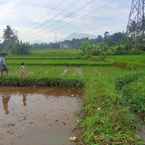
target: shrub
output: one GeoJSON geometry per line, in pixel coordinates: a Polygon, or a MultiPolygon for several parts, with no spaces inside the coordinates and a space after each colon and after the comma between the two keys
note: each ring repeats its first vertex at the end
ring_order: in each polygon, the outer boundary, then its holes
{"type": "Polygon", "coordinates": [[[119,92],[127,85],[137,80],[145,74],[143,73],[139,73],[133,72],[135,73],[130,73],[124,76],[121,76],[121,77],[117,79],[115,85],[116,83],[116,88],[118,92],[119,90],[119,92]]]}

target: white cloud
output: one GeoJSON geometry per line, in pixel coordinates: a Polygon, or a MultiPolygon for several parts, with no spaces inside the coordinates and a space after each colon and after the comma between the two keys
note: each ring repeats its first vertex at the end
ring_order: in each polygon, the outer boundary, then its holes
{"type": "Polygon", "coordinates": [[[24,40],[28,42],[30,41],[33,42],[51,42],[56,41],[56,36],[58,41],[58,39],[63,39],[63,33],[59,32],[55,33],[51,31],[42,29],[37,30],[37,32],[35,29],[28,27],[30,28],[26,27],[28,28],[24,27],[18,27],[17,29],[18,31],[18,35],[21,40],[24,40]]]}
{"type": "Polygon", "coordinates": [[[129,12],[129,1],[124,0],[120,1],[112,0],[76,0],[78,1],[70,0],[65,1],[61,0],[5,0],[0,0],[0,11],[1,9],[0,18],[0,29],[3,30],[5,25],[10,25],[14,28],[18,30],[18,34],[20,38],[25,41],[29,41],[33,42],[40,41],[44,41],[46,42],[53,41],[57,34],[58,39],[62,39],[67,35],[73,32],[83,32],[88,33],[101,34],[109,30],[113,32],[125,30],[127,23],[128,16],[129,12]]]}

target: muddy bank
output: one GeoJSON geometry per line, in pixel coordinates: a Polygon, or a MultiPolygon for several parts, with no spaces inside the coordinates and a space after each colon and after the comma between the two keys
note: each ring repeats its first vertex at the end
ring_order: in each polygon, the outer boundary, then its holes
{"type": "Polygon", "coordinates": [[[80,96],[83,94],[80,90],[69,89],[47,88],[9,88],[1,87],[0,90],[0,145],[74,145],[68,138],[75,135],[73,130],[76,126],[78,118],[78,115],[81,109],[82,103],[80,96]]]}
{"type": "Polygon", "coordinates": [[[79,89],[73,88],[64,88],[54,87],[50,88],[46,87],[40,87],[36,86],[30,87],[9,87],[1,86],[0,89],[0,95],[5,94],[21,94],[19,95],[26,94],[33,94],[31,95],[38,94],[52,96],[58,97],[63,96],[68,96],[72,97],[70,96],[74,97],[73,96],[77,97],[81,97],[85,94],[83,94],[83,89],[77,88],[79,89]]]}

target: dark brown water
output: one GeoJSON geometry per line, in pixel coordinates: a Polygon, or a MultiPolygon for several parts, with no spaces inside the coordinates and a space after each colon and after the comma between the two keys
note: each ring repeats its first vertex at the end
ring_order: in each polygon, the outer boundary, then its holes
{"type": "Polygon", "coordinates": [[[69,137],[70,137],[75,135],[73,129],[75,128],[78,117],[77,115],[80,111],[81,107],[81,99],[80,97],[82,94],[80,90],[68,90],[55,88],[51,89],[47,88],[0,88],[0,145],[74,145],[69,141],[69,137]]]}

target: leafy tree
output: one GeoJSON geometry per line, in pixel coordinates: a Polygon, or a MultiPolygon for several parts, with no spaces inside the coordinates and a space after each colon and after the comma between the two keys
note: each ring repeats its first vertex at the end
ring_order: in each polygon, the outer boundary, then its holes
{"type": "Polygon", "coordinates": [[[12,28],[8,25],[7,24],[5,31],[4,29],[4,34],[3,35],[4,41],[8,41],[12,40],[13,41],[17,41],[18,39],[18,38],[15,32],[14,33],[14,29],[13,31],[12,28]]]}
{"type": "Polygon", "coordinates": [[[23,55],[25,54],[29,54],[30,50],[30,46],[31,47],[29,43],[23,43],[23,42],[18,40],[18,37],[14,30],[8,25],[4,31],[3,38],[4,40],[1,47],[4,49],[0,51],[2,51],[8,53],[23,55]]]}
{"type": "Polygon", "coordinates": [[[5,30],[4,31],[3,38],[4,40],[2,45],[5,52],[10,53],[13,51],[13,48],[14,50],[16,46],[17,48],[18,38],[16,34],[9,25],[7,25],[5,30]]]}
{"type": "Polygon", "coordinates": [[[87,56],[91,56],[93,52],[95,49],[95,45],[89,41],[87,41],[83,43],[82,44],[81,46],[82,54],[87,56]]]}
{"type": "Polygon", "coordinates": [[[104,61],[106,57],[108,54],[108,49],[106,44],[104,43],[95,44],[90,42],[90,41],[85,42],[87,43],[83,43],[83,46],[82,44],[81,48],[83,55],[85,55],[89,57],[98,56],[99,59],[104,61]]]}

